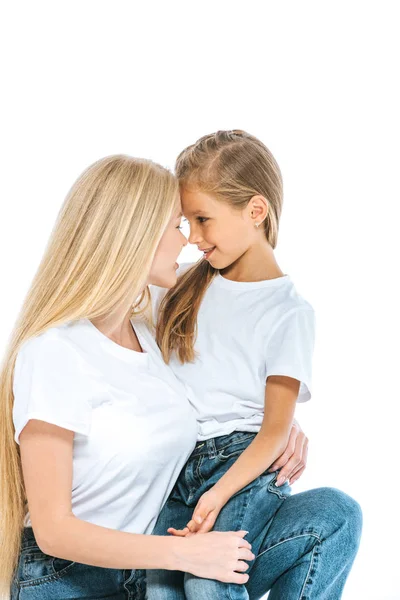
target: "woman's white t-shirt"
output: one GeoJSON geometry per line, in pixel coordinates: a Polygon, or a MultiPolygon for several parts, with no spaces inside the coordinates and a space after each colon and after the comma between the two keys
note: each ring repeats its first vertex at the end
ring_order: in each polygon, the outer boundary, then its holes
{"type": "MultiPolygon", "coordinates": [[[[119,345],[100,332],[89,320],[83,319],[51,328],[42,334],[25,342],[17,355],[14,378],[14,402],[13,417],[15,429],[15,439],[19,444],[19,435],[30,419],[38,419],[74,431],[73,462],[72,511],[76,517],[94,524],[126,532],[151,534],[158,516],[180,472],[196,443],[197,425],[194,412],[187,400],[185,389],[162,359],[160,352],[146,324],[138,319],[131,321],[144,352],[140,353],[119,345]]],[[[24,526],[32,525],[28,513],[24,526]]]]}
{"type": "MultiPolygon", "coordinates": [[[[197,318],[197,338],[194,346],[197,356],[194,362],[182,364],[174,353],[169,363],[175,374],[185,386],[189,400],[194,408],[199,426],[198,440],[204,440],[238,431],[256,432],[260,430],[264,414],[266,379],[272,375],[284,375],[301,381],[297,402],[305,402],[311,398],[312,362],[315,334],[315,314],[313,308],[297,291],[289,275],[257,282],[240,282],[228,280],[218,273],[212,281],[203,298],[197,318]]],[[[150,285],[154,312],[156,316],[161,301],[168,290],[150,285]]],[[[178,275],[182,274],[193,265],[187,263],[180,266],[178,275]]]]}

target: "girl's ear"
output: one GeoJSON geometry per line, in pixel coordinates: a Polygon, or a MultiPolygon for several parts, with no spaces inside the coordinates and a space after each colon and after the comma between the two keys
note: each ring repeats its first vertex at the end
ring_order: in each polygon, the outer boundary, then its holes
{"type": "Polygon", "coordinates": [[[254,195],[250,200],[247,207],[250,215],[250,217],[253,221],[255,225],[260,224],[264,221],[267,215],[268,211],[268,207],[266,199],[260,195],[254,195]]]}

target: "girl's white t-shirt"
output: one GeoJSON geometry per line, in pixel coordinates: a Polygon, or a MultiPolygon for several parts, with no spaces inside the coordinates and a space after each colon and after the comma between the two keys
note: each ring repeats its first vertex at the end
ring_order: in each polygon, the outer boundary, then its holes
{"type": "MultiPolygon", "coordinates": [[[[169,363],[175,374],[185,386],[189,400],[195,410],[199,426],[198,440],[204,440],[238,431],[256,432],[260,430],[264,414],[266,379],[272,375],[284,375],[301,381],[297,402],[305,402],[311,398],[312,376],[312,360],[315,337],[315,315],[313,307],[297,292],[289,275],[257,282],[239,282],[228,280],[218,273],[208,288],[202,301],[197,320],[197,337],[194,348],[198,354],[195,362],[182,364],[174,353],[169,363]]],[[[157,315],[160,302],[168,290],[150,285],[154,315],[157,315]]],[[[187,263],[180,266],[178,276],[193,265],[187,263]]]]}
{"type": "MultiPolygon", "coordinates": [[[[146,324],[138,319],[131,321],[144,352],[140,353],[119,345],[100,332],[89,320],[83,319],[51,328],[42,334],[25,342],[19,350],[15,366],[13,419],[15,428],[15,441],[19,443],[19,435],[30,419],[39,419],[75,432],[73,446],[72,511],[76,517],[94,524],[126,532],[151,534],[158,516],[181,470],[196,444],[197,426],[194,412],[187,400],[185,389],[162,359],[161,354],[146,324]]],[[[24,526],[31,526],[29,512],[24,526]]]]}

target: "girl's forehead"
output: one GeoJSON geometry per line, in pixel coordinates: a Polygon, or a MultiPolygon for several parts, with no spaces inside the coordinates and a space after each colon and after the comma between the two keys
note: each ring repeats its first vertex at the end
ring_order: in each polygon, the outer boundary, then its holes
{"type": "Polygon", "coordinates": [[[204,192],[197,190],[181,190],[181,196],[183,211],[185,214],[189,212],[194,215],[195,213],[205,211],[203,210],[215,209],[220,203],[214,198],[208,194],[204,192]]]}

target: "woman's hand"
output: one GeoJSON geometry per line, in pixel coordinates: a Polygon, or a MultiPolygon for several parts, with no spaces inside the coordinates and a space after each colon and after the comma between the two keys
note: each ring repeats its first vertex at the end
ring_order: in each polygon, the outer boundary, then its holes
{"type": "Polygon", "coordinates": [[[167,530],[171,534],[182,537],[186,537],[196,533],[206,533],[212,530],[219,513],[225,503],[215,487],[213,487],[201,496],[197,504],[191,519],[187,525],[183,530],[177,530],[172,527],[167,530]]]}
{"type": "Polygon", "coordinates": [[[251,550],[251,545],[243,538],[249,532],[243,531],[236,532],[216,532],[194,535],[180,542],[179,549],[178,565],[173,568],[191,573],[196,576],[216,580],[227,583],[245,584],[250,576],[244,572],[250,567],[245,561],[253,561],[255,557],[251,550]]]}
{"type": "Polygon", "coordinates": [[[271,466],[267,471],[272,472],[281,469],[279,476],[276,483],[277,486],[282,485],[288,478],[290,486],[301,476],[306,467],[308,450],[308,440],[301,428],[298,422],[294,419],[287,446],[284,452],[271,466]]]}

